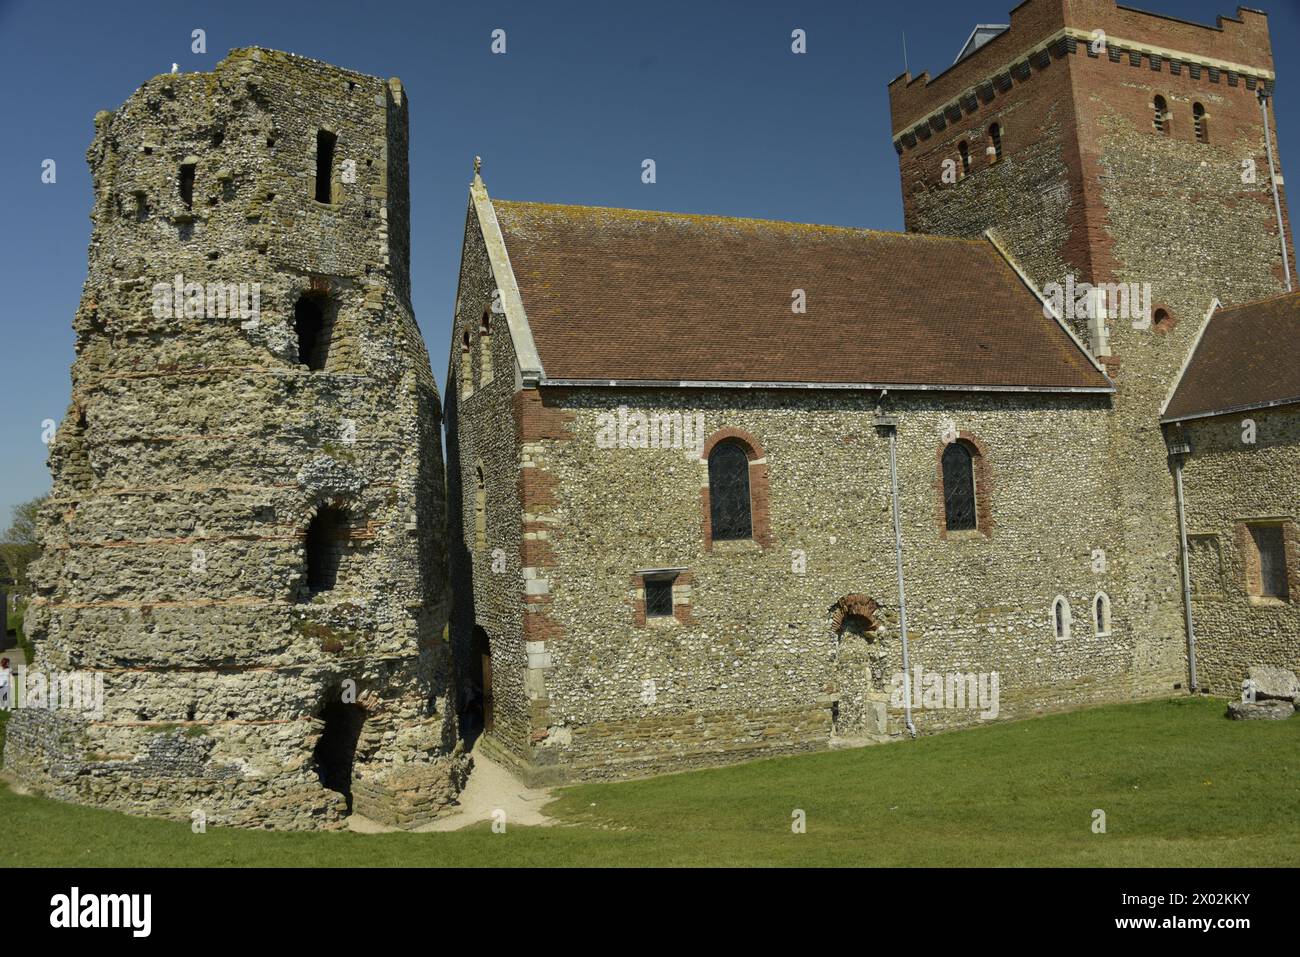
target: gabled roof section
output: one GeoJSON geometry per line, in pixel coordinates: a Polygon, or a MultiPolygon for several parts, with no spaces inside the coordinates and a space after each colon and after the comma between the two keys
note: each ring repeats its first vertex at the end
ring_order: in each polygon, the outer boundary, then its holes
{"type": "Polygon", "coordinates": [[[1111,392],[1114,386],[990,242],[748,219],[493,200],[494,216],[479,219],[497,223],[520,296],[517,310],[536,345],[542,384],[958,389],[1111,392]],[[792,311],[796,289],[806,294],[806,313],[792,311]]]}
{"type": "Polygon", "coordinates": [[[1295,355],[1295,345],[1300,339],[1300,293],[1292,293],[1218,310],[1207,321],[1161,417],[1161,422],[1173,422],[1300,402],[1300,364],[1295,355]]]}
{"type": "Polygon", "coordinates": [[[470,189],[470,199],[477,218],[494,279],[501,294],[501,299],[521,381],[527,385],[534,385],[543,377],[544,373],[510,259],[493,204],[476,167],[476,171],[470,189]]]}

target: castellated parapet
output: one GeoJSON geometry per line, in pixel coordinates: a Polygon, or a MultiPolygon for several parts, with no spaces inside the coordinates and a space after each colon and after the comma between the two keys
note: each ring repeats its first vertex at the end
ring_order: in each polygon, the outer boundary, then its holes
{"type": "Polygon", "coordinates": [[[468,770],[450,706],[440,402],[410,302],[407,105],[402,85],[263,48],[233,51],[213,72],[155,76],[114,113],[100,112],[88,157],[96,189],[88,276],[75,322],[72,404],[52,447],[53,492],[42,518],[43,547],[26,627],[38,650],[32,672],[102,674],[102,710],[19,707],[9,721],[5,766],[31,785],[56,798],[217,824],[298,828],[337,825],[349,810],[396,825],[418,825],[453,800],[468,770]]]}

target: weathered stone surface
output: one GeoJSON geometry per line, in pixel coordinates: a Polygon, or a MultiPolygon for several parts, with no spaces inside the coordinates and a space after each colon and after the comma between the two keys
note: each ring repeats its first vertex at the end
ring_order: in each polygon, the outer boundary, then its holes
{"type": "Polygon", "coordinates": [[[1234,701],[1229,703],[1227,711],[1227,717],[1234,720],[1283,720],[1291,717],[1295,712],[1295,707],[1290,701],[1280,700],[1265,700],[1253,702],[1234,701]]]}
{"type": "Polygon", "coordinates": [[[1252,665],[1248,670],[1248,679],[1254,682],[1257,701],[1273,699],[1290,701],[1294,704],[1300,697],[1300,680],[1293,671],[1282,668],[1260,665],[1252,665]]]}
{"type": "Polygon", "coordinates": [[[448,614],[439,398],[409,301],[407,102],[401,85],[292,55],[256,48],[233,51],[213,72],[156,76],[114,113],[100,113],[89,157],[96,190],[88,276],[78,314],[72,404],[51,451],[54,491],[42,519],[43,556],[32,572],[37,592],[26,621],[41,671],[87,670],[103,674],[103,714],[19,709],[10,722],[5,765],[54,797],[185,819],[197,810],[211,823],[298,828],[336,825],[348,807],[347,791],[373,817],[425,819],[453,800],[470,762],[457,748],[454,709],[448,707],[451,655],[441,633],[448,614]],[[243,286],[242,310],[220,309],[214,291],[243,286]],[[316,199],[319,146],[334,150],[316,199]],[[299,321],[304,302],[320,310],[318,333],[299,321]],[[319,515],[341,516],[316,538],[309,531],[319,515]],[[177,276],[184,276],[177,310],[166,309],[177,276]]]}

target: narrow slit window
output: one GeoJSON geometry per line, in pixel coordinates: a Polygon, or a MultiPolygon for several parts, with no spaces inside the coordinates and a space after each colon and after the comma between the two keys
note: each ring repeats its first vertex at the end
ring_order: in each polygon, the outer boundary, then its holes
{"type": "Polygon", "coordinates": [[[186,208],[192,208],[193,194],[196,171],[196,164],[190,163],[181,164],[179,179],[179,191],[180,197],[186,208]]]}
{"type": "Polygon", "coordinates": [[[1062,596],[1058,596],[1054,601],[1052,609],[1052,618],[1055,637],[1062,640],[1070,637],[1072,618],[1068,601],[1062,596]]]}
{"type": "Polygon", "coordinates": [[[1094,599],[1093,613],[1095,634],[1099,636],[1109,635],[1111,631],[1111,618],[1110,601],[1108,595],[1103,592],[1099,592],[1094,599]]]}
{"type": "Polygon", "coordinates": [[[1156,96],[1153,103],[1154,113],[1153,124],[1156,131],[1162,135],[1167,135],[1169,131],[1169,126],[1167,114],[1167,104],[1165,99],[1161,96],[1156,96]]]}
{"type": "Polygon", "coordinates": [[[959,153],[961,161],[962,176],[969,174],[971,168],[971,164],[969,146],[966,141],[962,141],[959,145],[959,153]]]}
{"type": "Polygon", "coordinates": [[[1207,121],[1205,115],[1205,107],[1198,102],[1193,104],[1193,114],[1195,137],[1198,142],[1204,143],[1208,143],[1208,134],[1207,121]]]}
{"type": "Polygon", "coordinates": [[[989,127],[989,135],[991,143],[990,152],[991,161],[995,163],[1000,161],[1003,157],[1003,151],[1001,131],[999,124],[995,123],[989,127]]]}
{"type": "Polygon", "coordinates": [[[332,199],[332,174],[337,138],[335,134],[322,130],[317,135],[316,173],[315,186],[315,200],[324,203],[330,203],[332,199]]]}
{"type": "Polygon", "coordinates": [[[957,441],[949,444],[944,450],[942,457],[943,490],[946,528],[951,531],[970,530],[976,529],[977,523],[975,503],[974,470],[971,450],[963,442],[957,441]]]}

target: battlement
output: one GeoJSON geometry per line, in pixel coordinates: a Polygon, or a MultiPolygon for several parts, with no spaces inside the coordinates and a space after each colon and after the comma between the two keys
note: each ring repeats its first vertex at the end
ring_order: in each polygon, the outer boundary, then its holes
{"type": "Polygon", "coordinates": [[[1021,83],[1032,81],[1034,73],[1047,68],[1052,58],[1076,52],[1079,45],[1099,49],[1103,44],[1112,62],[1134,62],[1155,70],[1178,72],[1184,67],[1206,72],[1215,83],[1223,76],[1234,86],[1241,77],[1252,90],[1260,82],[1270,86],[1275,76],[1266,13],[1239,6],[1236,18],[1218,17],[1214,27],[1123,6],[1111,0],[1027,0],[1010,12],[1010,27],[932,79],[928,71],[914,77],[906,71],[889,83],[892,130],[896,145],[908,145],[909,138],[927,135],[930,117],[956,119],[1021,83]]]}

